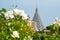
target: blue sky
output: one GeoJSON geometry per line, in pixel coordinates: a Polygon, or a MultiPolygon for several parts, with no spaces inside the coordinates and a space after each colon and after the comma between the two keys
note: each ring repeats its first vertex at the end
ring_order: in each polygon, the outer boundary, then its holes
{"type": "Polygon", "coordinates": [[[14,9],[15,5],[18,5],[17,9],[18,8],[24,10],[25,10],[25,11],[31,18],[32,19],[34,15],[36,6],[37,3],[38,7],[37,5],[39,12],[39,14],[45,26],[47,26],[54,22],[55,21],[55,17],[56,17],[60,18],[60,0],[0,0],[0,10],[2,8],[6,8],[10,10],[14,9]]]}

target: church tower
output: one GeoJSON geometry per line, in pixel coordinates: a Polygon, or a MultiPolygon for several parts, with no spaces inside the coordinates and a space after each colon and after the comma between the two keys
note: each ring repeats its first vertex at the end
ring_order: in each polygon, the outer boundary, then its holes
{"type": "Polygon", "coordinates": [[[44,26],[40,17],[38,12],[38,8],[36,8],[34,18],[33,16],[33,20],[35,23],[35,27],[36,31],[41,31],[44,27],[44,26]]]}

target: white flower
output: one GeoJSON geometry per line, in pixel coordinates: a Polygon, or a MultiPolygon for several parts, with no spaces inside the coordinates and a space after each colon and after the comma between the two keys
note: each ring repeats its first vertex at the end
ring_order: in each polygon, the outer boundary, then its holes
{"type": "Polygon", "coordinates": [[[25,14],[24,10],[14,9],[14,15],[17,15],[22,16],[22,19],[27,19],[28,18],[27,14],[25,14]]]}
{"type": "Polygon", "coordinates": [[[14,15],[19,15],[20,14],[20,10],[16,9],[13,9],[14,13],[14,15]]]}
{"type": "Polygon", "coordinates": [[[60,26],[60,22],[58,25],[60,26]]]}
{"type": "Polygon", "coordinates": [[[6,19],[13,18],[14,18],[13,13],[13,11],[9,11],[5,13],[5,15],[6,19]]]}
{"type": "Polygon", "coordinates": [[[22,16],[23,21],[24,19],[28,19],[28,18],[27,14],[25,14],[23,15],[22,16]]]}
{"type": "Polygon", "coordinates": [[[14,38],[19,38],[19,33],[17,31],[13,31],[13,34],[11,36],[14,38]]]}
{"type": "Polygon", "coordinates": [[[58,17],[55,17],[55,20],[58,21],[59,20],[58,17]]]}
{"type": "Polygon", "coordinates": [[[56,22],[53,22],[53,24],[56,24],[56,22]]]}
{"type": "Polygon", "coordinates": [[[59,20],[56,16],[55,20],[57,20],[52,24],[58,24],[60,27],[60,18],[59,20]]]}

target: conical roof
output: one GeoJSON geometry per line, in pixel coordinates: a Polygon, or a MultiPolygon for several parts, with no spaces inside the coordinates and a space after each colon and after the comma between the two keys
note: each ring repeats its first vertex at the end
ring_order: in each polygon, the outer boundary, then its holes
{"type": "Polygon", "coordinates": [[[41,19],[38,13],[38,8],[36,8],[35,14],[33,18],[33,20],[35,23],[35,27],[37,31],[41,31],[43,28],[44,27],[41,19]]]}

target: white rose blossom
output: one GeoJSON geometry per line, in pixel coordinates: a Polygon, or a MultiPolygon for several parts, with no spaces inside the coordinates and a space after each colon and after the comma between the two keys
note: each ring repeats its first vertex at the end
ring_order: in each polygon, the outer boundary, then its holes
{"type": "Polygon", "coordinates": [[[60,26],[60,22],[58,25],[60,26]]]}
{"type": "Polygon", "coordinates": [[[27,14],[25,14],[24,10],[14,9],[14,15],[17,15],[22,16],[22,19],[27,19],[28,18],[27,14]]]}
{"type": "Polygon", "coordinates": [[[13,34],[11,36],[14,38],[19,38],[19,33],[17,31],[13,31],[13,34]]]}
{"type": "Polygon", "coordinates": [[[59,20],[58,17],[55,17],[55,20],[58,21],[59,20]]]}
{"type": "Polygon", "coordinates": [[[5,13],[6,20],[7,19],[12,18],[14,18],[14,15],[17,15],[22,16],[23,21],[24,20],[28,19],[27,13],[26,15],[24,11],[25,10],[13,9],[13,11],[9,11],[5,13]]]}
{"type": "Polygon", "coordinates": [[[5,15],[6,19],[13,18],[14,18],[13,11],[9,11],[5,13],[5,15]]]}
{"type": "Polygon", "coordinates": [[[28,14],[24,14],[23,16],[22,14],[22,18],[23,20],[28,18],[27,15],[28,14]]]}
{"type": "Polygon", "coordinates": [[[60,27],[60,18],[59,20],[56,16],[55,20],[57,20],[52,24],[58,24],[60,27]]]}

